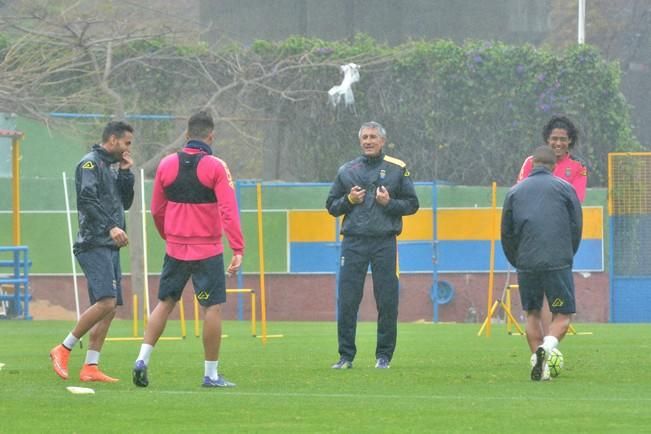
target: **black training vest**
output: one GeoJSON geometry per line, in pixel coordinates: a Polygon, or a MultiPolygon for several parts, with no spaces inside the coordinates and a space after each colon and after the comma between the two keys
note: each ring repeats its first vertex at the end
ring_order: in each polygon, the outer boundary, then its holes
{"type": "Polygon", "coordinates": [[[213,190],[200,183],[197,174],[197,167],[200,160],[205,154],[201,153],[195,154],[189,154],[182,152],[178,152],[179,164],[179,172],[174,182],[164,189],[167,200],[179,203],[215,203],[217,200],[213,190]]]}

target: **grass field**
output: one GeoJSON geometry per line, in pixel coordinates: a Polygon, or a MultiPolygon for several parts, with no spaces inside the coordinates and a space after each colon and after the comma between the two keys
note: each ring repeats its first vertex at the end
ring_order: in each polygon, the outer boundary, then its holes
{"type": "MultiPolygon", "coordinates": [[[[649,432],[651,428],[651,383],[649,325],[577,324],[578,331],[593,331],[591,336],[569,336],[560,344],[566,360],[562,374],[549,383],[529,381],[529,354],[523,337],[507,335],[503,325],[494,325],[492,337],[477,337],[478,324],[400,324],[397,351],[390,370],[374,370],[375,323],[361,323],[358,330],[358,353],[353,370],[337,371],[328,367],[337,360],[335,322],[290,322],[268,323],[268,334],[284,334],[283,338],[268,340],[266,345],[249,335],[248,322],[225,322],[220,372],[239,385],[233,389],[204,389],[199,386],[203,373],[202,340],[190,337],[182,341],[160,341],[152,355],[149,388],[137,388],[130,383],[131,368],[139,348],[139,342],[108,342],[103,349],[101,364],[106,372],[121,379],[118,384],[92,384],[95,395],[72,395],[65,386],[89,386],[76,379],[86,351],[75,347],[70,362],[71,381],[60,380],[51,370],[48,352],[70,329],[73,323],[61,321],[0,321],[0,363],[6,364],[0,371],[0,433],[10,433],[279,432],[395,433],[400,432],[544,432],[548,433],[649,432]]],[[[128,336],[131,322],[116,320],[111,331],[111,336],[128,336]]],[[[168,335],[179,329],[178,323],[168,323],[168,335]]]]}

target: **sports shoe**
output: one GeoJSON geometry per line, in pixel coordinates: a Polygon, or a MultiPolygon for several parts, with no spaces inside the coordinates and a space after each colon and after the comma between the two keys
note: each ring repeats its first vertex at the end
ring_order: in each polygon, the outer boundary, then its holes
{"type": "Polygon", "coordinates": [[[220,374],[216,380],[211,379],[209,376],[204,376],[202,387],[214,387],[223,388],[234,387],[237,385],[229,381],[222,376],[220,374]]]}
{"type": "Polygon", "coordinates": [[[549,369],[547,365],[548,354],[542,346],[539,346],[536,350],[535,354],[536,358],[536,361],[531,371],[531,379],[534,381],[541,381],[546,371],[549,375],[549,369]]]}
{"type": "Polygon", "coordinates": [[[386,369],[390,368],[390,364],[388,359],[384,357],[378,357],[376,361],[375,368],[382,369],[386,369]]]}
{"type": "Polygon", "coordinates": [[[69,376],[67,367],[70,354],[71,351],[65,347],[61,343],[52,349],[49,354],[52,361],[52,366],[56,374],[63,379],[67,380],[69,376]]]}
{"type": "Polygon", "coordinates": [[[352,361],[350,361],[342,357],[341,359],[330,367],[333,369],[352,369],[353,365],[352,361]]]}
{"type": "Polygon", "coordinates": [[[84,364],[80,372],[79,378],[83,382],[99,382],[114,383],[119,381],[119,379],[111,377],[107,375],[100,371],[98,365],[84,364]]]}
{"type": "Polygon", "coordinates": [[[143,360],[136,360],[132,373],[133,384],[140,387],[148,387],[147,366],[143,360]]]}
{"type": "Polygon", "coordinates": [[[549,381],[553,378],[551,376],[551,371],[549,367],[548,363],[546,363],[543,372],[541,379],[541,381],[549,381]]]}

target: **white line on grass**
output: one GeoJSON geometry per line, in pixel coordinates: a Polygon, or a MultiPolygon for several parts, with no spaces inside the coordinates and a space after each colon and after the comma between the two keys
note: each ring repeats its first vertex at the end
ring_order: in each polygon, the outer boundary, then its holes
{"type": "MultiPolygon", "coordinates": [[[[374,394],[332,393],[277,392],[237,392],[230,390],[225,390],[217,393],[221,393],[225,396],[260,397],[314,398],[328,398],[339,399],[343,398],[388,399],[403,399],[430,400],[489,401],[495,400],[510,401],[532,400],[539,401],[569,401],[574,402],[578,401],[593,402],[651,402],[651,397],[579,397],[575,396],[563,398],[555,395],[536,397],[528,395],[526,396],[494,396],[442,395],[420,395],[374,394]]],[[[157,393],[162,394],[182,395],[208,393],[204,390],[161,390],[157,391],[149,390],[148,393],[153,394],[157,393]]],[[[121,393],[125,391],[111,391],[107,390],[102,392],[121,393]]]]}

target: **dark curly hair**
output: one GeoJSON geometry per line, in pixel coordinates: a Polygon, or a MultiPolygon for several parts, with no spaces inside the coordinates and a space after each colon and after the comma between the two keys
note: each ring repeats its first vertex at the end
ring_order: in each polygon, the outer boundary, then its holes
{"type": "Polygon", "coordinates": [[[542,134],[545,144],[547,142],[551,133],[554,129],[562,129],[566,131],[570,140],[568,148],[571,149],[578,145],[578,130],[575,126],[567,117],[563,116],[553,116],[548,122],[543,129],[542,134]]]}

